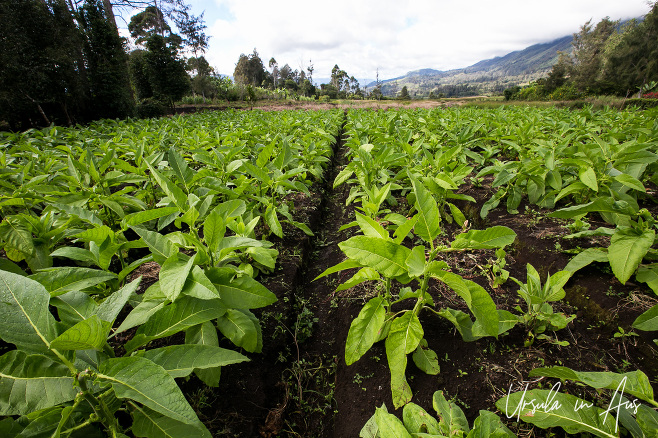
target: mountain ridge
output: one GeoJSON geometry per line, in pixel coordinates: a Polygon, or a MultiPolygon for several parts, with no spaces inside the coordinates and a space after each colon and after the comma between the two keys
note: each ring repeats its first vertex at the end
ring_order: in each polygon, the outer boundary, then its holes
{"type": "MultiPolygon", "coordinates": [[[[406,86],[411,97],[428,97],[431,92],[434,97],[457,97],[480,94],[501,92],[505,89],[515,85],[523,84],[547,75],[554,63],[558,60],[560,52],[570,52],[573,35],[555,39],[549,42],[535,44],[520,50],[511,52],[505,55],[480,61],[468,67],[444,71],[427,68],[410,71],[406,75],[381,81],[382,93],[387,96],[395,96],[403,86],[406,86]]],[[[370,90],[376,86],[376,82],[372,82],[367,85],[370,90]]]]}

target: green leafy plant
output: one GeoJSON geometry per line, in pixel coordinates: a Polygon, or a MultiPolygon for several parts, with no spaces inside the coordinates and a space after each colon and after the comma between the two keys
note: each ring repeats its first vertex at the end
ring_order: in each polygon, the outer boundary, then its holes
{"type": "Polygon", "coordinates": [[[418,315],[426,309],[448,319],[455,325],[467,342],[486,336],[496,336],[514,326],[516,319],[508,312],[498,311],[491,297],[481,286],[449,271],[447,263],[437,259],[439,254],[458,251],[501,248],[512,243],[517,235],[507,227],[495,227],[485,230],[472,230],[457,236],[450,245],[435,245],[435,240],[441,232],[438,206],[429,190],[410,173],[415,195],[416,214],[396,228],[393,236],[378,222],[357,212],[355,220],[363,233],[338,244],[348,259],[322,273],[318,278],[347,269],[359,268],[355,275],[339,286],[337,290],[344,290],[368,280],[376,280],[383,284],[382,292],[367,302],[351,325],[346,344],[345,359],[348,365],[354,363],[378,341],[385,340],[388,363],[391,374],[391,390],[395,408],[402,406],[411,401],[412,393],[405,376],[408,354],[413,353],[412,358],[418,367],[429,374],[438,374],[439,368],[436,353],[428,347],[418,315]],[[463,300],[476,318],[475,323],[463,311],[447,308],[434,311],[434,303],[428,291],[430,278],[438,280],[454,290],[463,300]],[[410,249],[402,244],[411,231],[425,243],[410,249]],[[392,293],[393,280],[405,285],[416,281],[417,287],[403,287],[396,300],[392,293]],[[409,300],[413,305],[411,309],[393,311],[391,306],[409,300]]]}
{"type": "Polygon", "coordinates": [[[433,407],[437,414],[438,421],[422,408],[414,403],[409,403],[404,406],[402,417],[402,421],[388,412],[385,405],[376,409],[375,413],[362,429],[359,436],[363,438],[400,438],[425,436],[430,437],[452,437],[473,438],[483,436],[501,438],[507,437],[512,438],[517,437],[502,422],[497,415],[485,410],[480,411],[471,429],[461,408],[445,398],[442,391],[436,391],[433,397],[433,407]]]}
{"type": "Polygon", "coordinates": [[[644,437],[655,436],[658,424],[658,413],[653,409],[638,401],[641,400],[654,408],[658,407],[658,403],[654,400],[653,389],[646,375],[639,370],[622,374],[610,372],[579,372],[566,367],[557,366],[549,368],[539,368],[530,372],[530,377],[541,376],[569,380],[587,385],[593,388],[613,392],[605,409],[573,395],[559,392],[559,383],[550,390],[534,389],[528,390],[527,385],[523,391],[511,393],[496,402],[496,406],[510,418],[515,418],[535,425],[541,428],[561,427],[569,434],[587,432],[599,437],[610,438],[619,437],[619,424],[636,437],[644,437]],[[633,397],[632,401],[626,396],[633,397]]]}
{"type": "MultiPolygon", "coordinates": [[[[563,288],[571,276],[571,271],[560,271],[552,275],[547,275],[546,281],[542,287],[540,276],[536,269],[531,265],[527,263],[527,278],[525,284],[512,277],[513,281],[519,285],[518,294],[524,299],[526,306],[525,311],[518,305],[515,310],[522,312],[519,321],[527,327],[528,331],[524,346],[531,346],[534,342],[535,338],[552,340],[544,333],[548,330],[559,330],[565,328],[568,323],[575,318],[575,314],[568,317],[562,313],[554,313],[553,309],[549,302],[558,301],[565,297],[565,292],[563,288]]],[[[567,341],[561,341],[559,345],[568,345],[567,341]]]]}
{"type": "MultiPolygon", "coordinates": [[[[0,339],[17,347],[0,357],[1,380],[0,415],[7,417],[0,424],[4,436],[26,436],[37,432],[55,437],[92,436],[103,432],[112,437],[126,436],[126,425],[117,421],[117,413],[122,409],[133,419],[130,427],[135,436],[153,437],[162,436],[211,436],[199,420],[173,379],[186,376],[197,370],[203,371],[248,360],[244,355],[215,346],[192,344],[164,347],[141,352],[131,356],[117,357],[108,343],[110,330],[121,310],[137,289],[139,279],[113,293],[99,305],[84,294],[72,291],[54,298],[39,282],[8,272],[0,270],[0,294],[3,304],[0,315],[5,322],[0,328],[0,339]],[[50,305],[57,309],[58,322],[50,311],[50,305]]],[[[220,305],[205,307],[212,310],[211,319],[227,310],[220,305]]]]}

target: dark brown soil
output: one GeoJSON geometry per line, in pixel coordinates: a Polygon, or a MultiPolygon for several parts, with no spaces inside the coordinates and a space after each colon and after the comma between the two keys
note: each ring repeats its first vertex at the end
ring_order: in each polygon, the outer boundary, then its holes
{"type": "MultiPolygon", "coordinates": [[[[345,185],[334,190],[331,183],[344,162],[340,143],[324,183],[314,188],[312,197],[297,196],[293,199],[297,220],[309,223],[316,235],[311,238],[291,227],[285,228],[286,239],[274,240],[280,252],[277,271],[260,279],[280,300],[258,313],[263,327],[264,348],[262,354],[249,354],[251,362],[222,368],[220,388],[207,388],[194,378],[180,383],[184,392],[214,436],[241,437],[358,437],[360,429],[384,402],[392,412],[390,378],[383,342],[377,344],[352,366],[345,366],[344,348],[350,324],[368,298],[375,294],[374,285],[366,284],[337,294],[336,286],[349,277],[350,273],[339,273],[313,281],[321,272],[345,259],[336,244],[349,237],[354,229],[339,231],[340,226],[354,219],[354,207],[344,205],[349,191],[345,185]]],[[[639,331],[625,338],[613,338],[619,327],[632,333],[630,325],[638,315],[656,302],[645,286],[632,283],[621,285],[605,267],[591,266],[580,270],[566,285],[567,299],[554,304],[555,311],[577,316],[565,329],[552,334],[558,341],[569,341],[569,346],[555,345],[545,340],[538,340],[530,347],[524,347],[526,331],[520,325],[498,339],[486,338],[470,343],[465,342],[450,323],[430,313],[420,314],[428,345],[438,354],[441,371],[437,376],[425,375],[409,360],[407,376],[414,394],[413,401],[432,413],[432,394],[439,389],[462,407],[471,424],[481,409],[497,412],[518,436],[565,436],[561,430],[547,431],[509,420],[495,408],[495,402],[506,394],[509,387],[528,380],[531,369],[560,364],[581,371],[644,371],[652,380],[658,373],[658,355],[650,334],[639,331]]],[[[474,229],[502,225],[512,228],[519,237],[507,252],[507,268],[511,276],[525,282],[527,263],[531,264],[545,277],[563,268],[572,256],[564,251],[579,246],[588,246],[591,242],[562,239],[569,232],[562,221],[546,218],[546,212],[521,205],[520,214],[509,215],[502,206],[493,210],[484,221],[478,215],[481,206],[493,192],[486,181],[482,186],[464,186],[460,191],[477,199],[474,209],[461,205],[474,229]]],[[[446,259],[453,270],[485,287],[500,308],[517,313],[515,306],[524,304],[517,294],[518,286],[511,280],[493,290],[486,275],[486,264],[495,257],[492,250],[476,254],[455,256],[446,259]]],[[[450,290],[435,283],[430,290],[437,307],[468,308],[450,290]]],[[[562,390],[596,401],[599,394],[567,382],[562,390]]],[[[445,238],[449,241],[459,230],[447,224],[445,238]]]]}

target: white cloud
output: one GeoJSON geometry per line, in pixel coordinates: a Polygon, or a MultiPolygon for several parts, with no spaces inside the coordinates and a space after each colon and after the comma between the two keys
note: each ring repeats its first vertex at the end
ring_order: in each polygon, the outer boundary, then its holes
{"type": "Polygon", "coordinates": [[[224,74],[231,74],[241,53],[249,54],[256,47],[265,65],[272,56],[281,64],[288,63],[293,69],[307,66],[310,59],[315,65],[315,77],[328,77],[334,64],[358,78],[373,78],[378,67],[381,78],[391,78],[419,68],[447,69],[465,67],[479,61],[574,33],[590,18],[595,22],[608,15],[612,19],[623,19],[645,15],[650,9],[645,0],[554,0],[550,2],[531,0],[500,0],[495,2],[484,0],[380,0],[338,0],[316,3],[305,0],[190,0],[197,14],[204,10],[211,40],[207,58],[224,74]]]}

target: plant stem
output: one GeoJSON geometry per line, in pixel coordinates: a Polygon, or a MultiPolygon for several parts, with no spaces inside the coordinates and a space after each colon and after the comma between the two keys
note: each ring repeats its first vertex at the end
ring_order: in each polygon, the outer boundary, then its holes
{"type": "Polygon", "coordinates": [[[84,398],[90,405],[100,420],[107,428],[112,438],[116,438],[118,435],[118,426],[115,418],[108,408],[104,401],[90,392],[87,385],[87,380],[91,375],[91,371],[87,369],[79,373],[76,378],[80,386],[84,398]]]}

